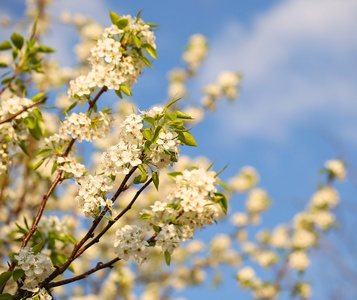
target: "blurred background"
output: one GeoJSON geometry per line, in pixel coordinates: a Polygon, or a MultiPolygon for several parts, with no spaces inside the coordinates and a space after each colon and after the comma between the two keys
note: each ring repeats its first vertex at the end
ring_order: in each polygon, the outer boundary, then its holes
{"type": "MultiPolygon", "coordinates": [[[[201,96],[200,91],[203,86],[217,80],[218,73],[226,69],[243,74],[239,99],[232,103],[225,101],[220,103],[215,112],[206,114],[203,122],[192,130],[199,147],[194,149],[184,149],[182,153],[194,156],[204,155],[215,163],[218,170],[229,162],[228,168],[220,176],[222,180],[234,176],[241,167],[248,165],[255,167],[260,174],[260,187],[267,189],[274,204],[263,217],[262,227],[272,228],[281,223],[288,223],[297,212],[304,209],[316,187],[323,179],[319,171],[327,159],[340,158],[348,165],[348,179],[336,185],[341,197],[341,203],[336,212],[339,228],[332,233],[327,233],[321,241],[321,247],[312,253],[312,265],[304,276],[312,283],[314,290],[312,299],[357,299],[357,238],[355,232],[357,208],[356,196],[357,178],[357,140],[356,136],[357,122],[357,2],[353,0],[258,0],[254,1],[236,0],[127,1],[103,0],[53,0],[48,12],[54,19],[53,25],[43,39],[43,43],[57,50],[54,56],[63,66],[71,66],[76,63],[72,48],[78,40],[74,30],[59,21],[61,12],[66,11],[72,15],[79,14],[92,18],[106,27],[110,26],[109,9],[120,15],[129,14],[134,16],[143,9],[142,20],[160,25],[160,29],[156,32],[158,60],[154,62],[154,68],[146,70],[133,90],[133,99],[140,109],[148,109],[153,105],[167,100],[167,73],[174,67],[184,65],[181,56],[188,39],[192,34],[201,33],[207,37],[210,47],[208,56],[198,74],[188,85],[188,95],[185,101],[199,103],[201,96]]],[[[222,285],[214,290],[209,286],[189,289],[177,294],[188,299],[204,298],[251,299],[250,294],[240,291],[234,278],[236,270],[226,268],[224,272],[226,278],[222,285]]],[[[10,16],[10,24],[22,19],[26,3],[22,0],[0,2],[0,16],[10,16]]],[[[198,233],[196,237],[207,241],[213,234],[220,232],[230,232],[229,219],[198,233]]],[[[236,196],[230,203],[230,212],[241,210],[244,204],[242,197],[236,196]]],[[[7,40],[14,28],[2,27],[0,34],[1,40],[7,40]]],[[[281,299],[290,298],[283,294],[281,299]]]]}

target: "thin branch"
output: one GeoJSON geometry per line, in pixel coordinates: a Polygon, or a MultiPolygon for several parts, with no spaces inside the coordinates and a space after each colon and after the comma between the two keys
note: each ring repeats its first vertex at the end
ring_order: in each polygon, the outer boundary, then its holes
{"type": "Polygon", "coordinates": [[[132,206],[145,188],[153,181],[151,177],[137,192],[131,201],[121,212],[118,216],[113,219],[116,221],[109,221],[107,225],[102,230],[92,241],[87,244],[81,249],[78,252],[75,257],[76,258],[78,257],[85,251],[94,244],[99,242],[100,238],[122,217],[127,211],[131,209],[132,206]]]}
{"type": "Polygon", "coordinates": [[[18,65],[12,77],[11,78],[0,92],[0,97],[1,95],[5,90],[11,86],[13,81],[20,72],[21,74],[21,67],[22,66],[18,65]]]}
{"type": "MultiPolygon", "coordinates": [[[[87,240],[92,237],[95,230],[102,219],[108,210],[108,205],[103,210],[101,214],[94,220],[91,227],[86,234],[79,243],[76,244],[66,262],[64,263],[58,268],[47,278],[39,286],[44,286],[46,285],[59,275],[63,273],[69,266],[79,255],[77,253],[87,240]]],[[[115,194],[112,198],[113,203],[123,191],[126,190],[126,183],[138,167],[133,167],[129,173],[125,176],[119,188],[115,194]]]]}
{"type": "Polygon", "coordinates": [[[117,258],[114,259],[104,264],[100,262],[93,268],[86,272],[82,274],[68,279],[55,282],[49,284],[45,287],[48,289],[55,287],[64,285],[83,279],[89,276],[89,275],[98,271],[105,268],[110,268],[114,267],[112,265],[121,259],[117,257],[117,258]]]}
{"type": "Polygon", "coordinates": [[[41,104],[47,101],[47,99],[49,98],[45,97],[44,98],[31,105],[24,108],[18,112],[1,121],[0,120],[0,125],[10,121],[15,118],[19,115],[31,108],[41,104]]]}

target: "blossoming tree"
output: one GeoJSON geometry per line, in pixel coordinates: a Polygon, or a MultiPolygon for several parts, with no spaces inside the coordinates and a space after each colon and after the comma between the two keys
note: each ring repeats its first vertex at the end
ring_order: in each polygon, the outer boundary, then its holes
{"type": "MultiPolygon", "coordinates": [[[[169,74],[168,102],[152,107],[136,107],[135,103],[122,97],[130,97],[132,87],[140,81],[144,68],[153,67],[157,57],[154,31],[158,25],[144,22],[140,13],[135,17],[110,12],[111,25],[104,29],[93,20],[62,14],[62,22],[75,26],[81,38],[76,50],[80,64],[70,70],[61,67],[47,55],[55,50],[42,44],[41,39],[48,21],[45,1],[35,1],[36,8],[29,7],[30,16],[35,16],[31,34],[25,37],[16,32],[0,45],[2,74],[0,97],[0,201],[1,213],[0,256],[0,299],[171,299],[172,291],[204,283],[206,269],[217,270],[222,265],[232,266],[239,288],[251,290],[255,299],[276,299],[281,291],[288,290],[295,296],[305,300],[311,296],[311,286],[297,275],[308,268],[311,248],[318,246],[320,234],[334,226],[335,218],[331,211],[339,202],[338,192],[333,188],[334,179],[343,180],[346,174],[342,161],[332,160],[325,164],[326,184],[314,193],[305,211],[298,213],[291,223],[259,232],[256,242],[248,240],[247,230],[261,222],[261,217],[271,202],[266,190],[258,188],[260,174],[252,167],[246,166],[225,184],[218,177],[221,171],[213,171],[216,166],[204,158],[194,159],[179,155],[182,147],[198,146],[189,129],[202,120],[207,109],[213,111],[221,99],[235,100],[241,75],[225,71],[218,76],[218,81],[203,88],[201,105],[189,106],[183,104],[186,93],[186,82],[195,76],[208,51],[207,41],[203,35],[192,35],[183,56],[186,67],[173,69],[169,74]],[[221,221],[227,214],[231,214],[232,231],[213,237],[207,246],[199,240],[192,240],[197,230],[221,221]],[[235,193],[247,194],[245,212],[229,212],[229,201],[235,193]],[[266,268],[270,279],[262,280],[254,265],[266,268]],[[111,101],[109,108],[100,102],[109,93],[111,101]],[[76,149],[83,142],[90,151],[82,153],[76,149]],[[60,116],[50,112],[54,104],[62,111],[60,116]],[[67,86],[67,93],[61,93],[62,86],[67,86]],[[289,285],[284,284],[289,276],[289,285]],[[136,286],[142,286],[140,293],[136,286]]],[[[221,278],[218,272],[214,283],[219,284],[221,278]]]]}

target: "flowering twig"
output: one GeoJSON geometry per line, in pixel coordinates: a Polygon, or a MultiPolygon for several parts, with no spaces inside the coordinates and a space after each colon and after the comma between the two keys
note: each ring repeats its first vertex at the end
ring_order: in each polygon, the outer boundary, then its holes
{"type": "Polygon", "coordinates": [[[44,98],[31,105],[24,108],[18,112],[1,121],[0,120],[0,125],[10,121],[15,118],[19,115],[31,108],[41,104],[47,101],[47,99],[49,98],[45,97],[44,98]]]}
{"type": "Polygon", "coordinates": [[[68,279],[55,282],[51,283],[46,286],[46,289],[50,289],[51,288],[68,284],[85,278],[89,276],[89,275],[98,271],[105,268],[112,268],[114,263],[115,263],[121,259],[117,257],[112,260],[104,264],[100,262],[93,268],[82,274],[68,279]]]}

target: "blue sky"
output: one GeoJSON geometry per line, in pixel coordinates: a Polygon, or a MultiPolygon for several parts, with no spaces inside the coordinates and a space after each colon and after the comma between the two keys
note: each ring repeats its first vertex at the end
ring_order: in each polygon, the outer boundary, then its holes
{"type": "MultiPolygon", "coordinates": [[[[321,177],[317,174],[319,169],[327,159],[339,157],[348,163],[350,176],[346,182],[337,186],[341,193],[342,202],[339,215],[345,218],[343,230],[350,229],[356,220],[354,216],[345,212],[356,203],[356,178],[357,78],[357,2],[353,0],[258,0],[254,1],[242,0],[127,1],[93,0],[56,0],[51,9],[52,16],[65,9],[91,16],[105,25],[109,25],[108,11],[112,10],[119,14],[135,14],[143,8],[142,17],[144,21],[160,24],[160,29],[157,33],[158,61],[154,61],[154,70],[147,70],[133,91],[134,97],[142,110],[166,99],[166,74],[173,67],[182,65],[181,54],[189,36],[195,33],[205,34],[210,42],[210,53],[197,78],[190,85],[190,99],[198,101],[200,88],[205,84],[215,81],[218,73],[223,70],[240,71],[243,75],[241,95],[236,103],[223,103],[215,114],[207,115],[204,123],[193,130],[200,148],[187,151],[193,156],[204,155],[217,162],[217,168],[229,162],[229,167],[222,176],[222,180],[232,176],[244,165],[251,165],[257,168],[261,175],[260,186],[267,189],[274,203],[269,213],[264,216],[266,227],[272,227],[282,222],[288,222],[297,210],[304,208],[321,177]]],[[[57,57],[67,66],[74,62],[72,53],[73,39],[68,28],[56,25],[46,43],[58,50],[57,57]]],[[[1,3],[1,12],[16,16],[23,8],[23,1],[17,0],[7,4],[1,3]]],[[[195,290],[181,295],[193,300],[199,293],[207,299],[215,299],[216,293],[195,290]]],[[[233,282],[217,292],[232,300],[230,294],[238,292],[233,282]]],[[[321,272],[317,263],[307,275],[312,279],[318,277],[321,272]]],[[[225,225],[202,232],[203,238],[229,226],[225,225]]],[[[243,198],[237,197],[231,203],[233,210],[242,207],[243,198]]],[[[324,299],[324,289],[316,290],[314,299],[324,299]]],[[[322,266],[329,258],[324,256],[319,260],[322,266]]],[[[341,245],[334,253],[344,253],[341,245]]],[[[335,241],[337,235],[330,235],[330,240],[335,241]]],[[[0,36],[6,38],[6,29],[0,36]]]]}

